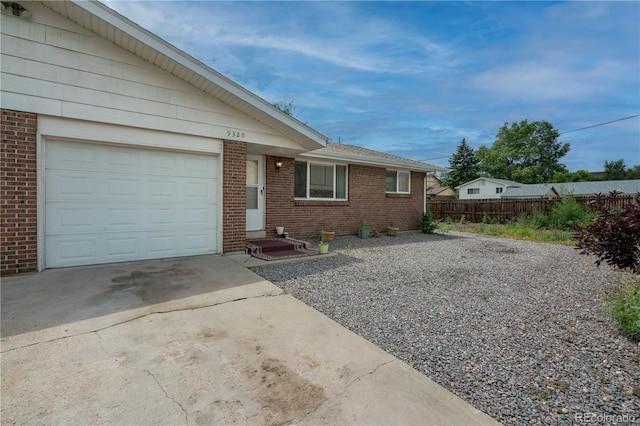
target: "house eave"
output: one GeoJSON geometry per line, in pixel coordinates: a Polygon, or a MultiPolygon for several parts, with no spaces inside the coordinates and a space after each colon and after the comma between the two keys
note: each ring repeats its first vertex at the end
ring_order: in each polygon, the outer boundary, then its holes
{"type": "Polygon", "coordinates": [[[328,138],[291,116],[281,111],[262,98],[247,90],[201,62],[99,2],[95,0],[69,0],[65,1],[41,1],[42,4],[63,16],[101,36],[146,61],[155,65],[271,128],[299,144],[305,149],[312,150],[324,147],[328,138]]]}
{"type": "Polygon", "coordinates": [[[446,171],[446,169],[431,165],[425,163],[425,166],[421,166],[417,164],[413,164],[397,161],[393,161],[375,158],[358,156],[342,153],[319,153],[311,151],[300,155],[299,157],[302,158],[317,159],[327,161],[334,161],[352,164],[370,166],[390,168],[428,173],[442,171],[446,171]]]}

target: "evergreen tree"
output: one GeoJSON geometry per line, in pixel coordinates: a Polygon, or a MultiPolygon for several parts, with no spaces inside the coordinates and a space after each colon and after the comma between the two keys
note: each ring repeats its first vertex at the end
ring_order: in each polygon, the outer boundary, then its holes
{"type": "Polygon", "coordinates": [[[455,153],[450,157],[449,162],[450,166],[449,171],[445,176],[443,182],[447,186],[455,187],[479,177],[479,161],[473,149],[469,146],[464,138],[463,138],[455,153]]]}

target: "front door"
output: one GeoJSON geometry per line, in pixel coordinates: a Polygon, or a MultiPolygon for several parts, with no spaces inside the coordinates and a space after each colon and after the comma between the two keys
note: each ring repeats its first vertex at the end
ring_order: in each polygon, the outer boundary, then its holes
{"type": "Polygon", "coordinates": [[[247,155],[246,166],[246,231],[264,230],[264,197],[265,193],[264,182],[264,160],[263,156],[259,156],[247,155]]]}

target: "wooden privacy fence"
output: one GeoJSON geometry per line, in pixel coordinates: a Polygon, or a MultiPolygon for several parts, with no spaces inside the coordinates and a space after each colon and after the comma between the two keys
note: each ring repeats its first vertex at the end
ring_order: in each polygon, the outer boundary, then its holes
{"type": "MultiPolygon", "coordinates": [[[[483,217],[487,216],[493,221],[502,223],[516,218],[521,214],[529,214],[536,212],[549,213],[553,207],[561,199],[550,199],[531,198],[527,199],[489,199],[467,200],[428,200],[426,204],[426,210],[432,212],[434,219],[439,220],[450,218],[455,221],[459,221],[464,216],[465,220],[476,223],[483,222],[483,217]]],[[[619,195],[615,204],[620,207],[634,203],[635,195],[619,195]]],[[[596,196],[575,196],[576,201],[586,206],[590,201],[595,200],[596,196]]]]}

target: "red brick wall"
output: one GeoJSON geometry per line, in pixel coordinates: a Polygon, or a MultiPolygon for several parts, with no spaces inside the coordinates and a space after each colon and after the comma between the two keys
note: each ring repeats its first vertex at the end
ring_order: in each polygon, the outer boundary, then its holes
{"type": "Polygon", "coordinates": [[[270,157],[266,158],[266,226],[267,236],[275,236],[275,226],[282,226],[295,238],[313,239],[319,236],[322,229],[335,231],[337,235],[354,235],[361,220],[370,221],[372,230],[386,231],[386,226],[392,221],[403,230],[417,229],[424,206],[423,201],[425,173],[412,172],[411,185],[411,195],[385,194],[385,178],[386,172],[385,168],[350,165],[348,173],[349,177],[348,201],[295,201],[294,196],[294,159],[270,157]],[[276,159],[282,161],[283,165],[279,171],[274,168],[276,159]]]}
{"type": "Polygon", "coordinates": [[[0,237],[1,241],[0,260],[0,274],[4,275],[8,274],[37,271],[37,187],[36,148],[37,114],[2,109],[0,113],[1,117],[0,128],[1,132],[0,153],[0,237]]]}
{"type": "Polygon", "coordinates": [[[246,166],[247,144],[243,142],[224,141],[223,160],[223,253],[231,252],[244,251],[246,244],[246,166]]]}

